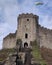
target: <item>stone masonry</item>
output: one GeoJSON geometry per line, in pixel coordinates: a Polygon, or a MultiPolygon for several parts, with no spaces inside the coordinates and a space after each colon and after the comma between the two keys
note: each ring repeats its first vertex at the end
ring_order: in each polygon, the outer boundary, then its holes
{"type": "Polygon", "coordinates": [[[16,47],[16,43],[17,39],[21,39],[22,41],[22,47],[24,47],[24,44],[28,44],[28,47],[31,47],[30,42],[33,41],[37,40],[39,46],[40,43],[40,47],[43,46],[47,47],[48,48],[52,49],[52,30],[50,30],[46,28],[40,26],[38,22],[39,17],[38,16],[31,13],[32,14],[27,14],[29,13],[25,14],[21,14],[19,15],[17,20],[18,24],[17,27],[17,31],[15,33],[11,33],[8,35],[3,39],[3,48],[15,48],[16,47]]]}

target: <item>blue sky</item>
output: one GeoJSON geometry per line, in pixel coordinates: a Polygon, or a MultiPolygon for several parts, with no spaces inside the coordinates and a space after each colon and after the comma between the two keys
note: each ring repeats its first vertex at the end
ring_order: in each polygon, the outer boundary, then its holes
{"type": "Polygon", "coordinates": [[[31,13],[35,14],[39,16],[39,24],[42,26],[46,27],[50,29],[52,29],[52,0],[0,0],[0,50],[2,48],[3,38],[10,33],[14,33],[17,28],[17,18],[19,14],[24,13],[31,13]],[[42,2],[45,4],[41,5],[37,6],[36,7],[35,2],[42,2]]]}

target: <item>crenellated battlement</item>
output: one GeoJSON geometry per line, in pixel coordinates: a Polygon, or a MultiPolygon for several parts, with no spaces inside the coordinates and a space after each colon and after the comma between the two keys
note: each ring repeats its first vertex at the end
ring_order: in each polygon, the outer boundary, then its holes
{"type": "Polygon", "coordinates": [[[39,28],[42,32],[52,34],[52,30],[47,28],[40,25],[39,24],[39,28]]]}
{"type": "Polygon", "coordinates": [[[31,13],[30,14],[28,13],[24,14],[23,12],[21,15],[20,13],[18,18],[37,18],[38,19],[40,17],[31,13]]]}

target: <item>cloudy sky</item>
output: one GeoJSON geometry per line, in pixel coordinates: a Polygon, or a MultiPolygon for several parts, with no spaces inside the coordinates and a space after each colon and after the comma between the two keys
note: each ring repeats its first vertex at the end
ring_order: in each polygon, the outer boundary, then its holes
{"type": "Polygon", "coordinates": [[[17,28],[17,18],[19,14],[24,13],[31,13],[35,14],[39,16],[39,24],[42,26],[46,27],[50,29],[52,29],[52,0],[0,0],[0,50],[2,47],[3,38],[10,33],[14,33],[17,28]],[[42,2],[45,4],[41,5],[37,6],[36,7],[35,2],[42,2]]]}

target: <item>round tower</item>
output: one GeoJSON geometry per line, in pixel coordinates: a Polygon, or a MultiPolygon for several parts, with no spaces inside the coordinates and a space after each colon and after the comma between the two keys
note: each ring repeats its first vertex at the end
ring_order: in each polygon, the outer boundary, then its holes
{"type": "Polygon", "coordinates": [[[38,33],[38,18],[40,18],[36,15],[31,14],[33,13],[29,14],[28,13],[26,14],[20,14],[18,18],[17,33],[16,39],[21,39],[22,41],[22,46],[24,47],[26,43],[28,46],[30,46],[30,42],[35,40],[39,37],[37,37],[38,33]]]}

